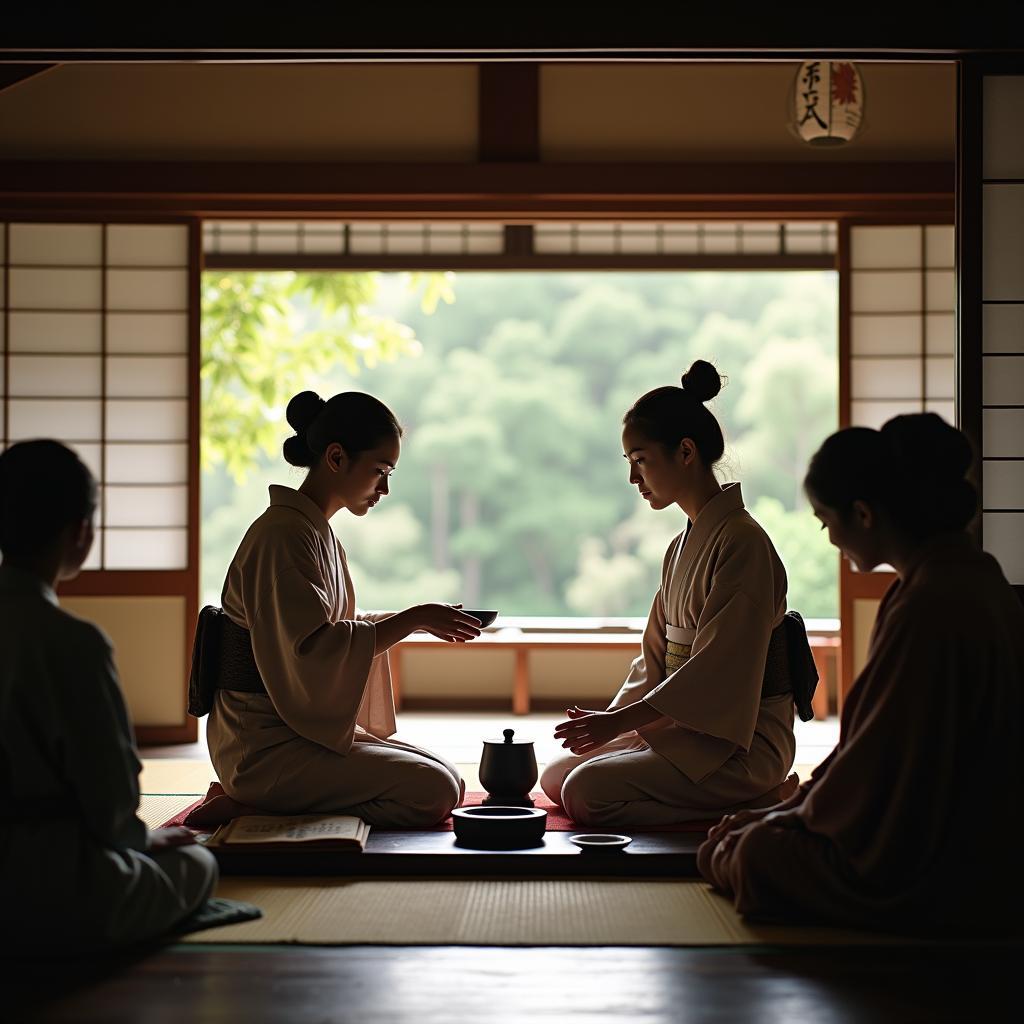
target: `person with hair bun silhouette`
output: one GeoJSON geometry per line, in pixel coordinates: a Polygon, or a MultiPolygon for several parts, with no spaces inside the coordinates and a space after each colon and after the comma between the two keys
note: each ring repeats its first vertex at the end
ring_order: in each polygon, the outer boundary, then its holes
{"type": "Polygon", "coordinates": [[[458,769],[438,755],[392,739],[397,726],[387,651],[417,629],[455,643],[478,637],[480,622],[451,604],[423,604],[395,613],[359,613],[344,551],[329,522],[340,509],[364,517],[389,493],[389,478],[399,459],[402,430],[392,412],[376,398],[358,391],[339,394],[326,401],[309,391],[296,395],[287,406],[287,420],[296,433],[284,442],[284,460],[309,471],[298,489],[271,485],[269,507],[249,528],[228,568],[222,598],[224,622],[222,662],[224,677],[216,691],[207,724],[210,754],[227,797],[240,806],[275,813],[336,812],[355,814],[374,826],[395,828],[432,826],[445,819],[465,795],[458,769]]]}
{"type": "Polygon", "coordinates": [[[827,438],[811,461],[804,485],[813,509],[833,544],[862,572],[889,563],[898,576],[880,604],[865,664],[842,708],[840,743],[792,798],[772,810],[734,813],[713,828],[697,859],[705,878],[733,898],[741,913],[760,918],[817,922],[916,932],[1019,929],[1022,883],[1013,826],[1022,813],[1021,756],[1024,727],[1024,609],[994,557],[981,551],[965,529],[976,514],[977,494],[966,477],[973,455],[966,437],[932,413],[897,416],[878,430],[851,427],[827,438]]]}

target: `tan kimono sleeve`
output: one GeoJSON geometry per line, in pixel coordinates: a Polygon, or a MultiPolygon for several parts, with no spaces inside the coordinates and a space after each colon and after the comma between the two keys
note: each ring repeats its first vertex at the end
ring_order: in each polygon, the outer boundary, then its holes
{"type": "Polygon", "coordinates": [[[767,545],[730,539],[724,544],[712,570],[706,597],[697,621],[696,631],[689,660],[645,696],[646,702],[684,728],[723,740],[746,750],[750,747],[757,719],[769,640],[774,624],[781,616],[776,600],[772,562],[767,545]]]}
{"type": "Polygon", "coordinates": [[[265,584],[250,629],[255,660],[277,714],[295,733],[344,755],[350,749],[374,660],[375,624],[366,620],[337,618],[319,559],[302,536],[296,535],[285,551],[275,551],[273,578],[260,581],[265,584]]]}

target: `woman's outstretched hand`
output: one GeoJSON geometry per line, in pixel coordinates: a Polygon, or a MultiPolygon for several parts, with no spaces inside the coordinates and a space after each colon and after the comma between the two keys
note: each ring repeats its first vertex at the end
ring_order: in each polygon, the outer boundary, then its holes
{"type": "Polygon", "coordinates": [[[463,642],[474,639],[480,635],[481,631],[479,620],[461,610],[463,606],[438,603],[419,605],[416,610],[419,618],[418,628],[448,642],[463,642]]]}

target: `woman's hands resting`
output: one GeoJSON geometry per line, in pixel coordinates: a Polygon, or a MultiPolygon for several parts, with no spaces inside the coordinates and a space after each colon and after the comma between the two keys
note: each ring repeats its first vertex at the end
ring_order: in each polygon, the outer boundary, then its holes
{"type": "Polygon", "coordinates": [[[556,725],[554,737],[563,741],[562,746],[569,749],[573,754],[585,754],[600,747],[621,735],[644,727],[662,719],[663,715],[641,700],[631,705],[612,711],[585,710],[575,706],[566,710],[570,719],[556,725]]]}

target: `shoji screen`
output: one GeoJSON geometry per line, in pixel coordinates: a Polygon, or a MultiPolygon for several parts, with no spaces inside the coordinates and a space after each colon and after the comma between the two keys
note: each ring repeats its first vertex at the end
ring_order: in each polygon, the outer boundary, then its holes
{"type": "Polygon", "coordinates": [[[982,213],[981,279],[982,321],[982,531],[984,547],[999,560],[1011,584],[1024,587],[1024,140],[1024,75],[986,75],[983,80],[982,213]]]}
{"type": "Polygon", "coordinates": [[[62,589],[65,606],[101,624],[114,640],[130,709],[144,739],[185,739],[194,731],[185,720],[183,698],[189,630],[195,615],[196,559],[194,500],[197,484],[195,406],[198,251],[198,228],[192,224],[64,223],[10,222],[4,228],[4,368],[2,386],[4,445],[35,437],[53,437],[73,447],[93,471],[101,486],[97,539],[84,573],[62,589]]]}
{"type": "MultiPolygon", "coordinates": [[[[934,411],[951,423],[956,423],[956,315],[955,236],[953,224],[843,223],[840,232],[841,295],[840,302],[840,425],[880,427],[886,420],[900,413],[934,411]]],[[[844,559],[840,576],[844,691],[848,689],[866,657],[868,639],[879,600],[893,580],[892,572],[856,573],[844,559]]]]}
{"type": "Polygon", "coordinates": [[[906,412],[935,411],[953,424],[955,417],[955,256],[953,225],[851,226],[850,231],[850,394],[849,425],[880,427],[889,417],[906,412]]]}

